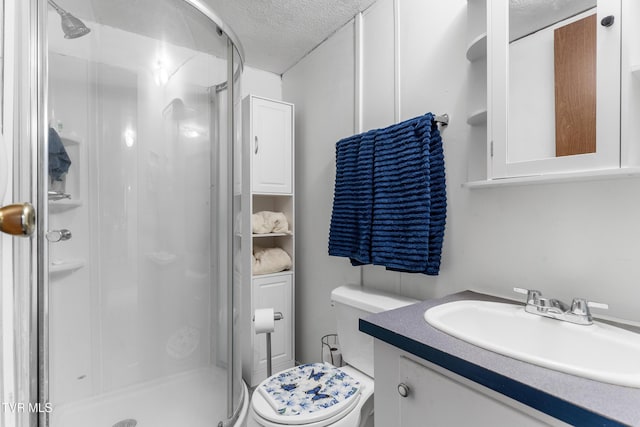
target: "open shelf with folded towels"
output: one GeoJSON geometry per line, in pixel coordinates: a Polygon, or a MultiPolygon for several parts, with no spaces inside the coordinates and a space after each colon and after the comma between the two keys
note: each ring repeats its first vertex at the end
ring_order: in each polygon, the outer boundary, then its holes
{"type": "Polygon", "coordinates": [[[293,266],[291,255],[284,249],[278,246],[272,246],[266,247],[255,245],[253,246],[252,267],[252,274],[255,276],[282,272],[291,270],[293,266]]]}
{"type": "Polygon", "coordinates": [[[294,251],[293,240],[294,233],[293,228],[294,223],[293,210],[293,196],[284,194],[278,195],[254,194],[252,200],[252,216],[251,220],[252,232],[252,276],[255,276],[293,270],[293,255],[294,251]]]}
{"type": "Polygon", "coordinates": [[[254,194],[252,204],[252,235],[283,233],[287,235],[292,235],[294,228],[293,205],[293,197],[289,195],[258,195],[254,194]]]}

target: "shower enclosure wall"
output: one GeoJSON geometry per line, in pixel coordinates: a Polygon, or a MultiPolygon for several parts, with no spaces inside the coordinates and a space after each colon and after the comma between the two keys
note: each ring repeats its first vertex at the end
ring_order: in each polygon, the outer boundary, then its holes
{"type": "Polygon", "coordinates": [[[29,34],[22,35],[32,54],[21,65],[28,65],[31,76],[30,101],[20,105],[24,130],[31,137],[32,194],[38,214],[38,234],[22,252],[35,255],[31,267],[33,292],[18,293],[26,312],[18,313],[16,322],[32,331],[15,350],[17,361],[23,360],[24,368],[16,371],[18,393],[44,406],[34,414],[24,414],[24,424],[55,427],[106,426],[227,426],[238,420],[245,399],[235,332],[241,272],[233,265],[234,254],[240,250],[235,219],[240,217],[239,148],[241,49],[231,31],[198,0],[58,0],[56,6],[82,20],[91,31],[76,39],[65,38],[58,13],[43,0],[28,0],[15,13],[29,24],[29,34]],[[71,161],[65,174],[57,170],[66,157],[71,161]]]}

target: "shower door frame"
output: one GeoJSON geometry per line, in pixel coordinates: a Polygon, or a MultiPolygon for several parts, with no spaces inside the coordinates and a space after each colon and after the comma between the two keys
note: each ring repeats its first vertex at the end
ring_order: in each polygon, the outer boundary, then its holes
{"type": "MultiPolygon", "coordinates": [[[[31,200],[37,212],[36,225],[37,235],[15,255],[15,267],[16,277],[29,277],[26,301],[20,302],[29,308],[26,313],[16,309],[14,315],[21,327],[17,327],[15,334],[16,345],[17,401],[23,393],[28,396],[28,403],[43,410],[24,413],[24,417],[18,416],[17,423],[20,427],[50,427],[49,412],[45,410],[49,400],[49,288],[48,244],[45,238],[48,225],[48,177],[46,172],[48,165],[47,143],[48,127],[48,43],[47,32],[48,0],[13,0],[15,7],[20,9],[16,15],[18,22],[26,25],[16,25],[16,44],[20,43],[24,48],[22,54],[16,55],[17,67],[28,80],[26,88],[17,75],[15,84],[22,86],[17,91],[21,100],[17,106],[19,121],[13,146],[28,145],[30,155],[17,161],[18,169],[30,171],[30,182],[21,184],[17,195],[31,200]],[[28,266],[23,258],[29,257],[28,266]]],[[[239,71],[242,72],[245,57],[243,48],[234,32],[207,6],[199,0],[179,0],[196,9],[227,35],[227,79],[229,101],[227,107],[228,132],[227,132],[229,192],[227,211],[228,230],[234,230],[233,178],[234,174],[234,139],[236,135],[236,125],[234,106],[234,48],[239,58],[239,71]]],[[[229,307],[227,314],[228,335],[227,358],[229,365],[227,369],[227,420],[219,424],[230,425],[239,417],[246,393],[242,394],[238,405],[234,408],[234,369],[233,344],[234,336],[233,303],[234,299],[233,234],[229,238],[227,266],[229,272],[226,283],[229,307]]],[[[20,176],[18,170],[13,176],[20,176]]],[[[241,378],[239,386],[243,387],[241,378]]]]}

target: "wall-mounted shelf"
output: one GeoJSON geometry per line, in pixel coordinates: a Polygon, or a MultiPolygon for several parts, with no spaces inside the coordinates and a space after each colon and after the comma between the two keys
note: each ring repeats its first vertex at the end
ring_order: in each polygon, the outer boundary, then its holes
{"type": "Polygon", "coordinates": [[[487,0],[467,0],[467,38],[468,42],[466,54],[466,57],[471,64],[469,68],[469,81],[467,103],[467,124],[471,126],[485,125],[487,121],[487,6],[487,0]]]}
{"type": "Polygon", "coordinates": [[[619,179],[636,179],[640,178],[640,168],[619,168],[615,169],[598,170],[583,172],[575,172],[527,176],[487,180],[474,181],[468,182],[462,185],[464,188],[475,189],[494,188],[510,186],[518,186],[540,184],[560,183],[590,181],[597,181],[619,179]]]}
{"type": "Polygon", "coordinates": [[[487,36],[486,32],[479,35],[476,38],[472,40],[467,49],[466,55],[467,59],[471,62],[481,58],[486,57],[487,49],[487,36]]]}
{"type": "Polygon", "coordinates": [[[467,123],[472,126],[484,124],[487,122],[487,110],[485,109],[480,109],[482,110],[475,111],[469,114],[467,118],[467,123]]]}
{"type": "Polygon", "coordinates": [[[86,264],[85,260],[81,259],[69,259],[67,260],[56,260],[52,261],[49,267],[49,273],[56,273],[71,272],[83,268],[86,264]]]}

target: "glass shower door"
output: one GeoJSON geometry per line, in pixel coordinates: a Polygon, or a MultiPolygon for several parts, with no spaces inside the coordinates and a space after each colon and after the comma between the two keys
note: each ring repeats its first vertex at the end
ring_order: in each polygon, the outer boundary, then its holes
{"type": "Polygon", "coordinates": [[[78,38],[67,38],[60,28],[60,15],[52,8],[48,15],[48,230],[47,336],[43,343],[49,358],[44,377],[53,411],[47,416],[51,427],[102,426],[210,426],[234,417],[243,398],[239,353],[233,335],[239,288],[232,286],[234,270],[231,254],[239,249],[233,234],[234,222],[240,209],[231,160],[239,117],[239,84],[241,64],[233,43],[210,19],[183,0],[165,0],[59,2],[80,18],[91,31],[78,38]],[[131,16],[144,17],[143,21],[132,22],[131,16]]]}

